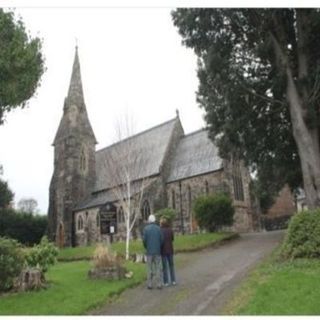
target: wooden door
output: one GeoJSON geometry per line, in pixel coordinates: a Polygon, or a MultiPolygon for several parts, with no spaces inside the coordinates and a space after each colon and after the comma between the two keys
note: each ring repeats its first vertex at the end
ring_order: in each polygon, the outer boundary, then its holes
{"type": "Polygon", "coordinates": [[[63,248],[64,246],[64,227],[62,222],[61,221],[58,228],[57,243],[57,244],[59,248],[63,248]]]}

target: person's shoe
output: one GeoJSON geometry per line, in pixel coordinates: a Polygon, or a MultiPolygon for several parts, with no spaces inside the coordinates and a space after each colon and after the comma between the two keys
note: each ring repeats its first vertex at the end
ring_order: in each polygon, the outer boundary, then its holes
{"type": "Polygon", "coordinates": [[[170,285],[168,283],[164,283],[164,286],[167,287],[170,285]]]}
{"type": "Polygon", "coordinates": [[[174,282],[173,280],[172,285],[175,286],[176,284],[175,280],[174,282]]]}
{"type": "Polygon", "coordinates": [[[152,290],[152,287],[151,286],[147,286],[147,289],[152,290]]]}
{"type": "Polygon", "coordinates": [[[158,286],[157,289],[160,289],[158,290],[162,289],[162,286],[158,286]]]}

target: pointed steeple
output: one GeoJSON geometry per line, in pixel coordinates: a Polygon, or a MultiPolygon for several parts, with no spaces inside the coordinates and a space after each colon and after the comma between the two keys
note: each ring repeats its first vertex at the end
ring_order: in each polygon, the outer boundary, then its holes
{"type": "Polygon", "coordinates": [[[70,106],[71,105],[76,105],[81,110],[84,106],[84,99],[82,83],[81,76],[80,65],[78,53],[78,46],[76,46],[75,50],[75,54],[70,83],[68,93],[66,100],[66,107],[70,106]]]}
{"type": "Polygon", "coordinates": [[[71,78],[69,86],[68,94],[64,102],[63,115],[54,140],[53,145],[56,145],[57,142],[71,135],[72,134],[79,137],[83,137],[86,136],[93,140],[95,144],[97,143],[89,120],[85,104],[81,77],[79,57],[78,54],[78,47],[76,46],[71,78]]]}

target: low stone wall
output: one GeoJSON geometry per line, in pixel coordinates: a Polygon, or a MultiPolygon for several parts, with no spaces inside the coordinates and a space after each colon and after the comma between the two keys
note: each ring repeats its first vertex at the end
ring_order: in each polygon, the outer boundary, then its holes
{"type": "Polygon", "coordinates": [[[104,279],[119,280],[125,278],[126,270],[126,269],[120,266],[116,266],[114,267],[110,267],[93,269],[89,270],[88,275],[89,278],[92,279],[104,279]]]}
{"type": "Polygon", "coordinates": [[[293,215],[285,215],[287,216],[271,217],[267,217],[265,216],[261,217],[262,227],[263,228],[268,231],[286,229],[292,216],[293,215]]]}

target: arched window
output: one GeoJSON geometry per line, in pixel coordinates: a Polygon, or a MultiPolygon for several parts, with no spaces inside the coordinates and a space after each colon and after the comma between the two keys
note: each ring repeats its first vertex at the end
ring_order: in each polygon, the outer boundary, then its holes
{"type": "Polygon", "coordinates": [[[84,149],[81,150],[80,159],[80,169],[81,171],[85,171],[86,169],[86,156],[84,150],[84,149]]]}
{"type": "Polygon", "coordinates": [[[120,208],[118,210],[118,219],[119,223],[123,223],[125,222],[124,213],[122,206],[120,206],[120,208]]]}
{"type": "Polygon", "coordinates": [[[172,189],[172,196],[171,194],[172,202],[172,208],[175,209],[176,208],[175,197],[175,191],[176,190],[172,189]]]}
{"type": "Polygon", "coordinates": [[[143,203],[143,205],[141,209],[142,220],[147,221],[149,216],[151,212],[150,207],[148,200],[145,200],[143,203]]]}
{"type": "Polygon", "coordinates": [[[240,162],[241,161],[233,159],[233,176],[232,174],[233,179],[234,195],[235,200],[242,201],[244,201],[244,195],[242,179],[241,173],[240,162]]]}
{"type": "Polygon", "coordinates": [[[192,205],[192,198],[191,189],[190,185],[189,184],[187,188],[188,192],[188,195],[187,193],[188,199],[188,209],[189,215],[191,215],[192,205]]]}
{"type": "Polygon", "coordinates": [[[100,225],[100,217],[99,213],[97,213],[96,218],[96,225],[99,229],[100,225]]]}
{"type": "Polygon", "coordinates": [[[78,230],[82,230],[83,228],[83,219],[81,215],[78,216],[77,228],[78,230]]]}
{"type": "Polygon", "coordinates": [[[205,190],[207,196],[209,193],[209,188],[208,181],[205,181],[205,190]]]}

